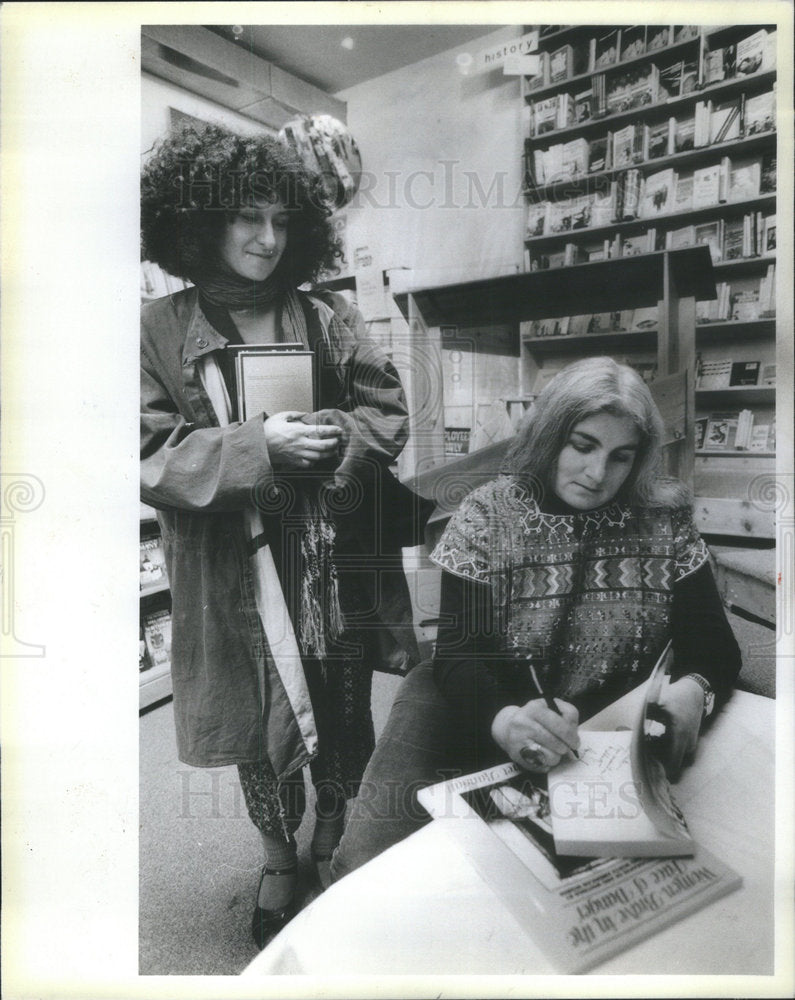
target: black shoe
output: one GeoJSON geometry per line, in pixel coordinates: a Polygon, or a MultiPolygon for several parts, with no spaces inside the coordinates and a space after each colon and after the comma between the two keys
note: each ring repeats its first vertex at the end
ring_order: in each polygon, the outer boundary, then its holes
{"type": "MultiPolygon", "coordinates": [[[[256,905],[252,919],[252,935],[257,946],[262,950],[270,938],[289,922],[294,914],[295,904],[295,886],[292,896],[286,905],[278,909],[269,909],[256,905]]],[[[262,871],[257,894],[257,900],[263,879],[267,876],[297,876],[297,861],[287,866],[280,868],[270,868],[266,865],[262,871]]]]}

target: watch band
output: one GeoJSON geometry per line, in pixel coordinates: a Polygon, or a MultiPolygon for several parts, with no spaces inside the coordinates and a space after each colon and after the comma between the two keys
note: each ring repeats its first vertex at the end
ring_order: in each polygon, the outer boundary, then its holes
{"type": "Polygon", "coordinates": [[[715,693],[709,681],[701,675],[697,673],[689,673],[686,676],[695,681],[702,689],[704,693],[704,700],[703,719],[708,718],[712,713],[714,709],[715,699],[715,693]]]}

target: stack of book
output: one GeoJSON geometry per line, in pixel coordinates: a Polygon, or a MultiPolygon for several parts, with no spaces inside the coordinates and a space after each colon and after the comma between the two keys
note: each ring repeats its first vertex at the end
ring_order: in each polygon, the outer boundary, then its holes
{"type": "Polygon", "coordinates": [[[695,447],[697,451],[712,452],[738,451],[765,452],[774,450],[774,433],[772,424],[765,422],[756,422],[753,411],[746,409],[738,411],[717,412],[695,420],[695,447]]]}

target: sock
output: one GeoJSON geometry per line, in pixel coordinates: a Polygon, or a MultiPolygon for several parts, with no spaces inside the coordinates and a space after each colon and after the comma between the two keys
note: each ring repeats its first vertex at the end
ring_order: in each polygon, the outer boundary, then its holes
{"type": "Polygon", "coordinates": [[[271,834],[261,833],[265,854],[265,864],[268,869],[280,871],[292,868],[292,873],[277,875],[265,874],[261,881],[257,904],[261,909],[278,910],[288,905],[292,899],[295,891],[297,880],[296,860],[297,856],[295,840],[291,837],[287,840],[271,834]]]}

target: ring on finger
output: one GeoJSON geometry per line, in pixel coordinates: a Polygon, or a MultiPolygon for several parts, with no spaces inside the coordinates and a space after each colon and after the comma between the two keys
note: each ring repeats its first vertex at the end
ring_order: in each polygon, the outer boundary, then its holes
{"type": "Polygon", "coordinates": [[[520,752],[522,759],[528,766],[537,768],[545,766],[545,762],[544,751],[540,744],[535,741],[531,741],[521,747],[520,752]]]}

